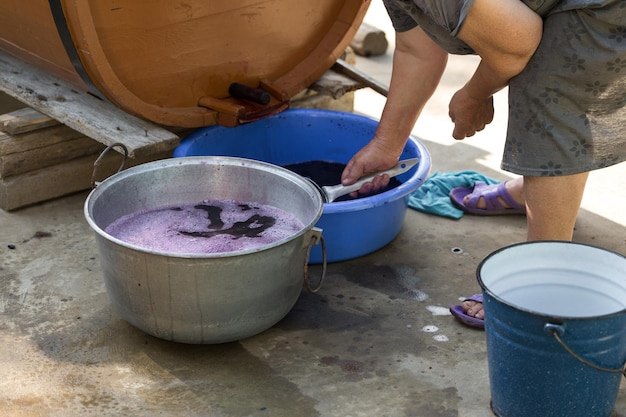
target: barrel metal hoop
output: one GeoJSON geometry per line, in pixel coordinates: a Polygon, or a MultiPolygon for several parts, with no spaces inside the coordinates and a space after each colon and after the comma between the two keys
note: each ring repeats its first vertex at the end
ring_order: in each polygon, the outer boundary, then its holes
{"type": "Polygon", "coordinates": [[[101,99],[105,99],[100,91],[95,85],[84,66],[80,58],[79,54],[73,41],[71,33],[62,7],[61,0],[49,0],[49,5],[57,31],[70,61],[76,72],[82,80],[90,89],[92,93],[101,99]]]}
{"type": "Polygon", "coordinates": [[[622,368],[618,369],[614,369],[602,367],[592,363],[587,360],[583,358],[571,349],[561,338],[557,329],[553,328],[550,332],[557,342],[572,356],[580,362],[596,370],[609,373],[621,373],[626,378],[626,363],[622,368]]]}
{"type": "Polygon", "coordinates": [[[325,241],[323,236],[312,236],[309,242],[306,252],[304,263],[304,271],[303,275],[304,279],[304,285],[308,292],[315,294],[321,289],[322,285],[324,279],[326,274],[327,262],[325,241]],[[322,272],[321,277],[316,288],[312,288],[310,282],[308,275],[308,266],[310,255],[311,248],[319,241],[321,244],[323,263],[322,272]]]}

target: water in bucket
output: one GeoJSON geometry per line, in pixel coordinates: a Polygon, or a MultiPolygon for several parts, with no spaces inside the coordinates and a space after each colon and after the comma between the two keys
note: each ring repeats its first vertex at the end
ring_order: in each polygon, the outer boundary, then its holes
{"type": "Polygon", "coordinates": [[[503,248],[489,255],[478,267],[477,276],[483,290],[490,385],[493,412],[500,417],[610,417],[615,404],[626,360],[626,257],[597,247],[567,242],[530,242],[503,248]]]}

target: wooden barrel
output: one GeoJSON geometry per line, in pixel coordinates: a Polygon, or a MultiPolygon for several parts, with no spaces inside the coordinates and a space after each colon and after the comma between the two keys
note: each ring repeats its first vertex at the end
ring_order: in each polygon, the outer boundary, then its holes
{"type": "Polygon", "coordinates": [[[0,49],[108,100],[127,112],[165,126],[196,127],[218,124],[233,126],[273,114],[288,107],[290,98],[315,81],[339,58],[357,31],[369,4],[369,0],[116,0],[3,0],[0,4],[0,49]]]}

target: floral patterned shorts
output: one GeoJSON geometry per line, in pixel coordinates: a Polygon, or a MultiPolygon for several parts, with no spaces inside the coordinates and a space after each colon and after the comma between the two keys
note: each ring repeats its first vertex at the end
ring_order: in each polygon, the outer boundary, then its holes
{"type": "Polygon", "coordinates": [[[511,81],[509,87],[509,124],[502,164],[504,170],[527,176],[557,176],[575,174],[605,167],[626,160],[626,2],[613,0],[599,1],[593,6],[568,9],[566,0],[545,18],[543,36],[539,47],[526,69],[511,81]]]}

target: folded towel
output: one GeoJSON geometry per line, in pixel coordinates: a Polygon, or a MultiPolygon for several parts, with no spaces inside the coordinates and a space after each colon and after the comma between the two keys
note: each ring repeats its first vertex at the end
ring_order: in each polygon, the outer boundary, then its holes
{"type": "Polygon", "coordinates": [[[449,172],[443,173],[435,172],[414,192],[409,197],[409,207],[425,213],[433,214],[454,219],[458,219],[462,217],[464,212],[453,205],[448,195],[452,189],[458,187],[472,187],[476,181],[482,181],[489,185],[499,183],[499,181],[485,176],[477,172],[471,171],[463,171],[461,172],[449,172]]]}

